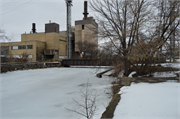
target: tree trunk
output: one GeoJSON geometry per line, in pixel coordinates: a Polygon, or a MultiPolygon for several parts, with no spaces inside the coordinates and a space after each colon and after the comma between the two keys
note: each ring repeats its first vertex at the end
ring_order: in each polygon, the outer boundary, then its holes
{"type": "Polygon", "coordinates": [[[124,58],[124,76],[128,77],[129,73],[128,72],[128,63],[127,58],[124,58]]]}

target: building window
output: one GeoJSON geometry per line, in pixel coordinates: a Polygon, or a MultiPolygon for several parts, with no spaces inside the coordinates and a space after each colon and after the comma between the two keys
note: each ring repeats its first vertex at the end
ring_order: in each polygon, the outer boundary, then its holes
{"type": "MultiPolygon", "coordinates": [[[[22,55],[12,55],[14,59],[15,58],[22,58],[22,55]]],[[[33,55],[28,55],[28,59],[32,59],[33,57],[33,55]]]]}
{"type": "Polygon", "coordinates": [[[9,46],[1,46],[1,55],[8,55],[9,53],[9,46]]]}
{"type": "Polygon", "coordinates": [[[82,30],[84,30],[84,25],[82,25],[82,30]]]}
{"type": "Polygon", "coordinates": [[[23,49],[23,47],[22,46],[18,46],[18,49],[23,49]]]}
{"type": "Polygon", "coordinates": [[[59,59],[67,59],[67,56],[59,56],[59,59]]]}
{"type": "Polygon", "coordinates": [[[58,50],[55,50],[55,54],[58,55],[58,50]]]}
{"type": "Polygon", "coordinates": [[[32,59],[33,57],[33,55],[28,55],[28,59],[32,59]]]}
{"type": "Polygon", "coordinates": [[[23,56],[21,55],[12,55],[14,59],[15,58],[21,58],[23,56]]]}
{"type": "MultiPolygon", "coordinates": [[[[26,49],[26,45],[21,45],[23,46],[12,46],[12,50],[17,49],[26,49]]],[[[27,45],[27,49],[33,49],[33,45],[27,45]]]]}
{"type": "Polygon", "coordinates": [[[27,49],[33,49],[33,45],[27,45],[27,49]]]}
{"type": "Polygon", "coordinates": [[[14,49],[18,49],[18,46],[12,46],[13,51],[14,49]]]}

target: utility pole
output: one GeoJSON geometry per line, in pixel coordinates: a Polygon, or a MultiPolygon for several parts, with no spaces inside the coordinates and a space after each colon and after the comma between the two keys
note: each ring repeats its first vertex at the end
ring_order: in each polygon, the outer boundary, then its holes
{"type": "MultiPolygon", "coordinates": [[[[161,7],[159,11],[159,23],[160,29],[159,27],[159,32],[160,36],[163,30],[162,27],[163,29],[162,22],[162,17],[163,9],[164,3],[163,5],[163,0],[160,0],[159,3],[160,7],[161,7]]],[[[158,63],[160,66],[160,62],[162,61],[162,48],[161,46],[160,53],[160,57],[158,59],[158,63]]]]}
{"type": "MultiPolygon", "coordinates": [[[[175,61],[175,31],[173,31],[173,32],[170,37],[170,63],[172,58],[174,63],[175,61]]],[[[175,21],[173,21],[170,27],[171,30],[174,30],[175,27],[175,21]]],[[[170,20],[173,20],[174,18],[174,14],[175,10],[173,8],[172,12],[171,17],[170,15],[170,20]]],[[[172,9],[172,7],[174,6],[174,2],[173,4],[174,1],[169,1],[171,9],[172,9]]]]}
{"type": "Polygon", "coordinates": [[[72,52],[71,43],[71,12],[72,0],[64,0],[66,1],[67,9],[67,59],[71,59],[72,52]]]}
{"type": "Polygon", "coordinates": [[[26,52],[26,56],[27,54],[27,47],[26,36],[26,31],[25,33],[25,42],[26,52]]]}

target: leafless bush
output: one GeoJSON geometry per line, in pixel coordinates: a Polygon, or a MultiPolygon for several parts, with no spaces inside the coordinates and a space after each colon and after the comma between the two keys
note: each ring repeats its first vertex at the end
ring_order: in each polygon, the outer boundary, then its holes
{"type": "Polygon", "coordinates": [[[82,56],[78,56],[80,55],[76,56],[76,58],[83,59],[96,59],[97,58],[97,54],[98,52],[97,47],[98,47],[96,43],[86,41],[82,42],[83,41],[78,41],[77,43],[76,41],[77,48],[78,46],[79,51],[82,56]]]}
{"type": "Polygon", "coordinates": [[[14,57],[11,53],[10,51],[8,56],[7,54],[6,57],[6,62],[16,62],[23,63],[28,61],[29,54],[24,53],[26,52],[20,53],[22,54],[18,56],[20,57],[14,57]]]}
{"type": "Polygon", "coordinates": [[[18,62],[27,62],[28,60],[29,54],[28,54],[24,52],[20,55],[19,54],[20,59],[19,57],[18,62]]]}
{"type": "Polygon", "coordinates": [[[89,90],[88,87],[89,83],[87,81],[86,90],[85,92],[81,91],[80,91],[82,95],[82,97],[84,101],[81,103],[74,99],[73,100],[76,104],[78,106],[81,108],[83,108],[83,110],[72,109],[66,108],[67,110],[75,113],[85,117],[88,119],[92,119],[92,118],[97,110],[98,109],[96,105],[96,101],[98,96],[96,94],[92,94],[89,90]]]}

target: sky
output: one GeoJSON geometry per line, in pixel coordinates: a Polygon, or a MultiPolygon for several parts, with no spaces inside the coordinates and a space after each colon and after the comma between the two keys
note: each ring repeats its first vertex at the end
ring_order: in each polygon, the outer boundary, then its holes
{"type": "MultiPolygon", "coordinates": [[[[32,23],[36,23],[36,31],[39,32],[45,32],[45,24],[50,22],[48,21],[51,20],[51,22],[54,22],[60,25],[60,31],[66,30],[66,5],[65,0],[0,0],[0,29],[2,29],[5,31],[5,35],[11,38],[11,42],[14,42],[21,41],[21,34],[27,33],[31,33],[30,32],[32,28],[32,23]]],[[[82,20],[83,16],[84,6],[84,0],[71,0],[73,1],[72,12],[71,11],[72,17],[71,23],[73,27],[74,25],[76,20],[82,20]]],[[[89,16],[93,16],[93,14],[88,7],[89,15],[89,16]]]]}

